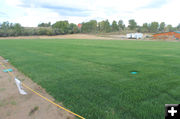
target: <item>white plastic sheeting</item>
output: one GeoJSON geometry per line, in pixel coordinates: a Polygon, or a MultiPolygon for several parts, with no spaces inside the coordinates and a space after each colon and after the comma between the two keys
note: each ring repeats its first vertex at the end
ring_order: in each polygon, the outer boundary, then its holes
{"type": "Polygon", "coordinates": [[[14,79],[17,86],[20,94],[24,95],[28,94],[22,89],[21,82],[21,81],[16,78],[14,79]]]}

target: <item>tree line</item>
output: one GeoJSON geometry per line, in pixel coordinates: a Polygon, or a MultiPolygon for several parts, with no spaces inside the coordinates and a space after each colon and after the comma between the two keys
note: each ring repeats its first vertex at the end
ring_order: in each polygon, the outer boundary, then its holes
{"type": "Polygon", "coordinates": [[[0,24],[0,35],[1,37],[14,36],[25,36],[42,35],[50,35],[48,36],[55,35],[68,34],[79,33],[80,30],[78,28],[76,24],[70,23],[67,21],[59,21],[54,24],[51,25],[50,21],[49,23],[44,23],[38,24],[38,27],[22,27],[21,24],[17,23],[10,23],[7,21],[8,22],[4,22],[0,24]]]}
{"type": "Polygon", "coordinates": [[[50,22],[46,23],[41,23],[36,27],[22,27],[21,24],[17,23],[12,23],[6,22],[0,23],[0,35],[1,37],[14,36],[24,36],[43,35],[50,35],[48,36],[55,35],[69,34],[80,33],[102,33],[119,32],[119,33],[123,32],[127,33],[128,32],[135,32],[150,33],[167,32],[172,31],[176,31],[180,30],[180,24],[176,27],[171,26],[173,25],[166,25],[165,22],[158,23],[158,22],[145,23],[142,25],[141,26],[137,24],[137,23],[134,19],[130,19],[129,22],[130,23],[126,26],[123,21],[124,20],[115,21],[115,20],[111,23],[107,20],[105,20],[98,22],[95,20],[89,20],[91,21],[81,23],[81,27],[79,27],[75,24],[74,23],[70,23],[67,21],[57,21],[56,23],[52,24],[50,22]]]}
{"type": "Polygon", "coordinates": [[[105,20],[98,22],[96,20],[92,20],[88,22],[83,22],[82,24],[82,28],[81,32],[86,33],[97,33],[102,32],[106,33],[111,32],[124,32],[122,31],[131,32],[137,32],[148,33],[152,33],[165,32],[176,31],[180,30],[180,24],[176,27],[171,26],[173,25],[166,25],[165,22],[158,23],[158,22],[145,23],[141,26],[137,24],[137,23],[134,19],[130,19],[129,22],[130,23],[126,26],[123,21],[124,20],[115,21],[115,20],[111,23],[107,20],[105,20]]]}

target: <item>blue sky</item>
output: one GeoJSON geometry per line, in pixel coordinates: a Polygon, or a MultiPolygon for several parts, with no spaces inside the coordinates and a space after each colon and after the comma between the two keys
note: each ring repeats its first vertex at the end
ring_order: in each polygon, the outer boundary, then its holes
{"type": "Polygon", "coordinates": [[[180,22],[180,15],[177,15],[180,10],[179,6],[180,2],[179,0],[0,0],[0,23],[4,21],[8,21],[13,22],[20,23],[24,26],[35,26],[42,22],[50,22],[54,23],[60,20],[67,20],[73,23],[79,23],[88,21],[94,19],[98,21],[107,19],[111,22],[114,20],[123,20],[127,25],[129,19],[135,19],[139,25],[145,22],[153,22],[151,21],[165,22],[174,26],[178,25],[180,22]]]}

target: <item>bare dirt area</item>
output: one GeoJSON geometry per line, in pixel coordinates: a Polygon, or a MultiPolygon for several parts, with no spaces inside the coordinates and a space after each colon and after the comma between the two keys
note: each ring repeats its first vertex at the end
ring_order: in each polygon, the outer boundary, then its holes
{"type": "MultiPolygon", "coordinates": [[[[21,95],[19,92],[15,82],[13,78],[7,73],[3,72],[4,68],[0,64],[0,119],[72,119],[76,118],[72,115],[46,101],[40,97],[23,87],[23,88],[27,93],[27,95],[21,95]]],[[[43,89],[21,73],[11,65],[7,62],[5,62],[3,58],[0,55],[0,62],[4,64],[7,67],[13,69],[13,73],[17,78],[30,87],[44,96],[48,98],[53,101],[55,100],[51,97],[51,96],[46,93],[44,89],[43,89]]]]}
{"type": "MultiPolygon", "coordinates": [[[[67,34],[65,35],[48,36],[26,36],[10,37],[0,37],[0,40],[11,39],[11,40],[16,39],[29,39],[27,40],[34,39],[85,39],[94,40],[92,39],[97,40],[137,40],[137,39],[130,39],[126,38],[126,35],[124,34],[93,34],[95,35],[91,34],[67,34]]],[[[151,38],[152,34],[144,34],[144,37],[142,39],[138,39],[138,42],[139,41],[162,41],[179,42],[179,40],[154,40],[151,38]],[[146,38],[146,36],[150,36],[150,38],[146,38]]]]}
{"type": "Polygon", "coordinates": [[[111,39],[113,38],[99,36],[95,35],[87,34],[66,34],[68,35],[63,35],[49,36],[25,36],[11,37],[0,37],[0,39],[111,39]]]}
{"type": "Polygon", "coordinates": [[[95,39],[96,41],[96,39],[100,40],[135,40],[133,39],[127,39],[126,36],[127,35],[112,35],[108,34],[104,35],[100,34],[93,34],[95,35],[91,34],[67,34],[65,35],[48,36],[26,36],[10,37],[0,37],[0,40],[9,39],[93,39],[91,40],[95,39]]]}

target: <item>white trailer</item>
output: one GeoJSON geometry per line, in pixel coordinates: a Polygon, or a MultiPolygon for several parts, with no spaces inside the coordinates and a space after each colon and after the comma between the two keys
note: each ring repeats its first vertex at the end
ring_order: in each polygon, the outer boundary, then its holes
{"type": "Polygon", "coordinates": [[[128,34],[125,36],[129,39],[142,39],[143,38],[143,34],[141,33],[132,33],[128,34]]]}
{"type": "Polygon", "coordinates": [[[132,38],[132,34],[126,34],[126,36],[128,39],[132,38]]]}

